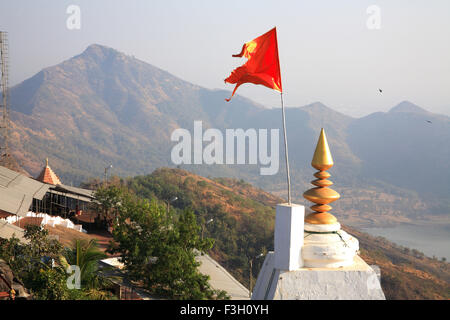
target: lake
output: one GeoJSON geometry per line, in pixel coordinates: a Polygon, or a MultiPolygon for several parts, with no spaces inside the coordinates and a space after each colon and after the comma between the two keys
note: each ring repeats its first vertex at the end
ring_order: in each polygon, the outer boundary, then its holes
{"type": "Polygon", "coordinates": [[[388,228],[362,228],[361,230],[374,236],[380,236],[384,237],[390,241],[409,248],[418,250],[430,257],[435,256],[440,260],[443,256],[450,262],[450,224],[436,225],[408,225],[406,224],[388,228]]]}

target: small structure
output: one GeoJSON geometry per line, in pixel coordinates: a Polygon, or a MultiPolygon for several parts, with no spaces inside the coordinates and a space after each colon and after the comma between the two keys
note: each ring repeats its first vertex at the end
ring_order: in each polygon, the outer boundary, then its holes
{"type": "Polygon", "coordinates": [[[45,166],[37,178],[37,180],[47,184],[56,185],[61,184],[61,182],[59,178],[49,166],[48,163],[48,158],[46,158],[46,164],[45,166]]]}
{"type": "Polygon", "coordinates": [[[315,204],[310,208],[315,211],[304,217],[304,206],[292,204],[281,204],[276,207],[275,239],[274,252],[268,252],[258,277],[252,296],[252,300],[262,300],[283,299],[287,300],[346,299],[364,300],[369,299],[385,299],[378,276],[374,269],[358,256],[359,244],[358,240],[342,230],[340,225],[336,218],[329,212],[332,208],[328,204],[341,198],[337,192],[327,187],[333,184],[328,179],[331,175],[325,171],[334,165],[328,145],[324,130],[322,129],[311,165],[318,170],[314,175],[317,179],[311,182],[315,187],[305,192],[304,197],[315,204]]]}
{"type": "Polygon", "coordinates": [[[79,215],[88,209],[88,205],[94,198],[94,191],[86,189],[74,187],[62,184],[61,180],[51,168],[47,157],[45,164],[45,166],[37,178],[37,180],[49,185],[49,189],[45,196],[40,200],[34,200],[32,207],[32,212],[47,213],[51,215],[57,215],[66,218],[79,215]]]}

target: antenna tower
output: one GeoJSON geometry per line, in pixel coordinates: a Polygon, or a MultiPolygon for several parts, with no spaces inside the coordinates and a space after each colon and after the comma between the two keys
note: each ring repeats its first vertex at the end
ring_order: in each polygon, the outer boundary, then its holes
{"type": "Polygon", "coordinates": [[[7,32],[0,31],[0,70],[1,74],[0,89],[1,93],[0,106],[0,165],[16,171],[22,171],[22,170],[15,159],[10,153],[8,142],[9,142],[9,129],[10,125],[9,110],[9,93],[8,74],[9,68],[8,59],[8,43],[7,32]]]}

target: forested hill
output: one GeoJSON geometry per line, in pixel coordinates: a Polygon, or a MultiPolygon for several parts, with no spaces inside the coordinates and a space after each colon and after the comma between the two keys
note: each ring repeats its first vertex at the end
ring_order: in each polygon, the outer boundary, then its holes
{"type": "MultiPolygon", "coordinates": [[[[241,180],[226,178],[205,178],[181,169],[161,168],[146,176],[139,176],[125,180],[128,187],[141,197],[150,198],[158,198],[166,203],[175,197],[178,199],[169,203],[172,210],[179,211],[190,207],[196,212],[199,221],[204,227],[204,235],[215,239],[215,244],[210,253],[216,259],[225,267],[241,282],[248,286],[249,280],[249,258],[273,249],[273,236],[275,217],[275,205],[284,201],[241,180]],[[209,223],[205,222],[214,219],[209,223]]],[[[382,238],[376,238],[348,227],[344,226],[346,230],[357,237],[360,241],[361,255],[368,264],[378,265],[381,269],[381,281],[387,299],[450,299],[450,268],[448,263],[426,257],[418,251],[398,246],[382,238]]],[[[257,277],[263,259],[257,259],[254,264],[253,276],[257,277]]],[[[335,215],[339,218],[339,211],[334,211],[335,215]]]]}

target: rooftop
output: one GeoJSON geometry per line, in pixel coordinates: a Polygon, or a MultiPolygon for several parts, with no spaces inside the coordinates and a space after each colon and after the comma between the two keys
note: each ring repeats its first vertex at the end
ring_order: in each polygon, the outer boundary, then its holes
{"type": "Polygon", "coordinates": [[[38,181],[49,184],[54,185],[62,184],[59,178],[49,166],[48,163],[48,157],[46,160],[46,165],[43,169],[40,174],[37,178],[38,181]]]}

